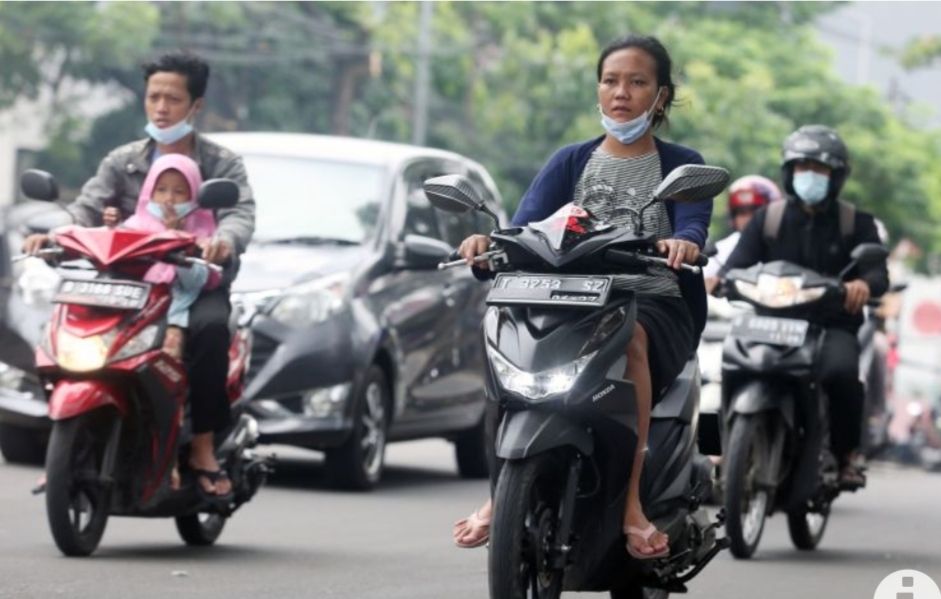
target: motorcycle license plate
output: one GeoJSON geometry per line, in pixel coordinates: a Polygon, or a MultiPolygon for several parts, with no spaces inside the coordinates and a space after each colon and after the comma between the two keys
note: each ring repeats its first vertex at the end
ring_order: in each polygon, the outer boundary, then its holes
{"type": "Polygon", "coordinates": [[[804,344],[809,325],[807,321],[792,319],[761,316],[747,315],[737,318],[732,326],[731,335],[741,339],[762,343],[798,347],[804,344]]]}
{"type": "Polygon", "coordinates": [[[150,284],[130,281],[112,281],[92,279],[88,280],[64,279],[53,297],[53,302],[75,304],[108,308],[134,310],[143,308],[146,303],[150,290],[150,284]]]}
{"type": "Polygon", "coordinates": [[[520,304],[533,305],[601,307],[606,303],[612,286],[612,276],[602,276],[536,275],[511,273],[499,273],[487,297],[487,304],[520,304]]]}

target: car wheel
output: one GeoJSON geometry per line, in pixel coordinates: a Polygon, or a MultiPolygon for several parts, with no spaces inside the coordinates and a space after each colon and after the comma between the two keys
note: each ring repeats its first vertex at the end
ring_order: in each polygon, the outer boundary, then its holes
{"type": "Polygon", "coordinates": [[[488,478],[490,469],[488,452],[489,442],[485,424],[485,418],[481,418],[480,423],[471,429],[461,433],[455,440],[455,454],[459,475],[466,479],[481,479],[488,478]]]}
{"type": "Polygon", "coordinates": [[[6,423],[0,423],[0,450],[6,462],[10,463],[41,466],[45,462],[46,448],[43,432],[6,423]]]}
{"type": "Polygon", "coordinates": [[[333,487],[356,490],[370,490],[378,484],[383,470],[389,418],[390,395],[387,380],[382,370],[376,365],[369,367],[361,392],[353,398],[353,429],[348,439],[340,446],[327,451],[325,465],[328,481],[333,487]]]}

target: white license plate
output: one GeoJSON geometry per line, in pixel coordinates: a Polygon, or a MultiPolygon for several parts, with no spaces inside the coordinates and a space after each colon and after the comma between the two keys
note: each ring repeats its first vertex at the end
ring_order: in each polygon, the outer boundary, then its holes
{"type": "Polygon", "coordinates": [[[613,279],[609,276],[535,275],[512,273],[499,273],[487,297],[487,304],[514,304],[599,307],[607,302],[613,279]]]}
{"type": "Polygon", "coordinates": [[[53,297],[53,302],[84,305],[108,308],[135,310],[143,308],[146,304],[150,289],[150,284],[128,281],[111,281],[95,279],[86,280],[64,279],[53,297]]]}
{"type": "Polygon", "coordinates": [[[803,345],[810,324],[803,320],[761,316],[747,315],[739,317],[735,320],[730,334],[734,337],[756,342],[797,347],[803,345]]]}

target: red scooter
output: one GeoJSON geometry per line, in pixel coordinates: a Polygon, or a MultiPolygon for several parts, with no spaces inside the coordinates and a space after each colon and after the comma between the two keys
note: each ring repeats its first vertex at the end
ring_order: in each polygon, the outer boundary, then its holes
{"type": "MultiPolygon", "coordinates": [[[[51,532],[59,549],[68,556],[86,556],[97,548],[110,515],[175,518],[180,536],[189,545],[210,545],[218,538],[228,517],[255,494],[269,473],[269,461],[253,454],[258,435],[257,423],[241,408],[241,392],[250,352],[250,315],[234,315],[227,389],[235,421],[215,453],[232,482],[234,493],[223,501],[198,492],[198,482],[187,470],[190,433],[185,415],[188,381],[183,364],[161,350],[171,296],[169,285],[143,282],[144,273],[157,261],[185,267],[198,263],[219,269],[193,256],[197,249],[194,236],[178,231],[151,233],[124,229],[68,227],[56,229],[50,246],[40,251],[40,256],[57,263],[80,260],[92,266],[74,272],[85,276],[64,277],[54,298],[55,309],[36,354],[37,370],[49,396],[49,414],[53,424],[46,460],[46,506],[51,532]],[[171,489],[171,473],[177,463],[182,475],[181,489],[171,489]]],[[[211,209],[233,206],[239,195],[236,183],[227,180],[210,180],[199,189],[199,206],[211,209]]],[[[20,180],[27,197],[51,201],[58,195],[54,179],[43,171],[27,171],[20,180]]]]}

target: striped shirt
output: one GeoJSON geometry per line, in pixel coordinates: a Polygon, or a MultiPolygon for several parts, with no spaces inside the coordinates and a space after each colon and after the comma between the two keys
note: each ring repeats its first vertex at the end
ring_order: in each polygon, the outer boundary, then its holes
{"type": "MultiPolygon", "coordinates": [[[[630,213],[621,209],[627,207],[637,211],[647,202],[653,192],[662,180],[660,158],[656,151],[641,156],[625,158],[614,156],[599,147],[592,154],[575,188],[575,204],[586,209],[599,219],[616,226],[632,226],[633,221],[630,213]]],[[[649,267],[646,274],[618,275],[614,288],[629,289],[639,294],[681,297],[676,273],[667,267],[649,267]]],[[[644,215],[644,233],[653,235],[658,239],[669,239],[673,234],[665,204],[660,202],[648,208],[644,215]]]]}

